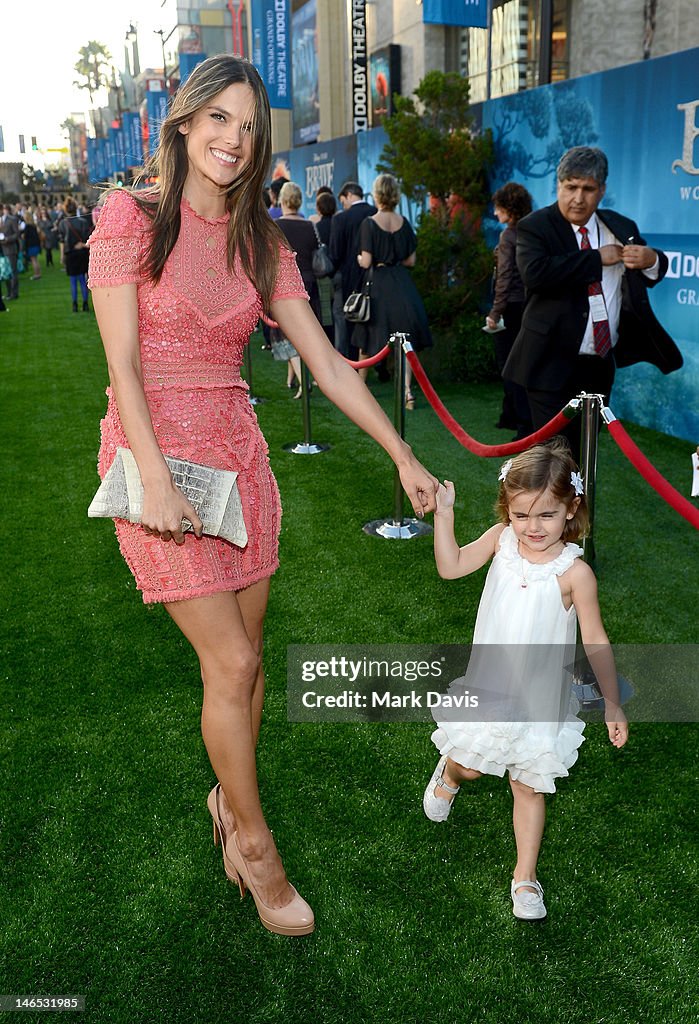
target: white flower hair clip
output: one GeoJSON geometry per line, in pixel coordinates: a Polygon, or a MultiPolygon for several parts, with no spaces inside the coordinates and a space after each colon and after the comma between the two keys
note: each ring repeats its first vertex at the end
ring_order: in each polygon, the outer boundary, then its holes
{"type": "Polygon", "coordinates": [[[513,460],[511,459],[505,462],[501,468],[500,473],[498,479],[500,481],[505,481],[507,476],[511,468],[513,460]]]}
{"type": "Polygon", "coordinates": [[[570,480],[571,484],[574,488],[576,496],[580,496],[584,495],[583,479],[580,472],[571,472],[571,476],[570,480]]]}

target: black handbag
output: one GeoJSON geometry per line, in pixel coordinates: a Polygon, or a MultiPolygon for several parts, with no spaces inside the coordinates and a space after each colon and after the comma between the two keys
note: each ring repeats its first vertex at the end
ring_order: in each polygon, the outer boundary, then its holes
{"type": "Polygon", "coordinates": [[[329,276],[334,273],[334,264],[330,258],[327,245],[321,241],[315,222],[311,222],[313,226],[318,245],[313,254],[312,259],[312,269],[316,278],[321,278],[329,276]]]}
{"type": "Polygon", "coordinates": [[[370,318],[370,292],[373,275],[373,268],[369,268],[367,273],[361,290],[350,294],[344,304],[343,309],[345,319],[354,323],[358,323],[367,322],[370,318]]]}

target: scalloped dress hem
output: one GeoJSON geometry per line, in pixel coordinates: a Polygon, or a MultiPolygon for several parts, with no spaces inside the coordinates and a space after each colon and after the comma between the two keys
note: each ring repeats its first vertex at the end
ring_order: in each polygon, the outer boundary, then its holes
{"type": "Polygon", "coordinates": [[[137,583],[137,589],[141,592],[143,604],[167,604],[197,598],[209,597],[219,593],[230,591],[236,592],[246,589],[254,584],[272,576],[280,566],[277,559],[273,565],[261,568],[256,572],[250,574],[243,579],[224,581],[209,584],[200,588],[183,589],[169,592],[143,590],[137,583]]]}

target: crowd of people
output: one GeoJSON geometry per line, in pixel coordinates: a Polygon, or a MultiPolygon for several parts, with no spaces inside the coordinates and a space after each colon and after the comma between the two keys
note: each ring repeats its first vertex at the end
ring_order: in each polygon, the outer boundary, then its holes
{"type": "MultiPolygon", "coordinates": [[[[433,343],[423,302],[408,271],[416,262],[416,238],[410,222],[397,211],[400,199],[399,185],[394,175],[383,173],[376,178],[372,187],[373,205],[366,201],[360,183],[345,181],[338,194],[340,208],[329,186],[321,186],[315,194],[315,212],[306,219],[302,211],[303,197],[300,186],[283,177],[275,179],[267,189],[268,212],[286,236],[294,251],[311,306],[331,343],[346,358],[362,360],[375,355],[384,347],[394,332],[408,333],[414,349],[419,352],[433,343]],[[365,322],[355,323],[345,317],[344,305],[350,295],[365,288],[370,292],[369,317],[365,322]],[[321,274],[314,270],[314,252],[324,246],[330,262],[321,274]]],[[[271,350],[274,358],[288,362],[287,387],[299,385],[294,397],[301,397],[299,358],[289,341],[274,327],[265,332],[265,347],[271,350]]],[[[405,404],[409,411],[414,408],[410,368],[406,367],[405,404]]],[[[380,362],[375,368],[380,380],[387,381],[390,375],[385,365],[380,362]]],[[[365,382],[370,370],[361,367],[358,374],[365,382]]]]}
{"type": "Polygon", "coordinates": [[[42,276],[41,257],[43,253],[45,267],[54,266],[54,252],[58,253],[58,259],[70,282],[73,312],[78,312],[78,288],[82,299],[82,311],[89,312],[89,303],[86,279],[88,264],[88,252],[87,243],[99,213],[98,207],[77,203],[69,195],[60,204],[35,206],[24,203],[4,203],[0,220],[0,312],[7,312],[5,300],[14,301],[20,298],[19,280],[31,271],[30,281],[40,281],[42,276]]]}

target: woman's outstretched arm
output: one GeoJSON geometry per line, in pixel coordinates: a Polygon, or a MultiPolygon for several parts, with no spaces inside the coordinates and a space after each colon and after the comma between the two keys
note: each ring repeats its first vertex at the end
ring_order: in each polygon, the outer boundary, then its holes
{"type": "Polygon", "coordinates": [[[418,517],[435,510],[438,481],[414,456],[410,447],[398,434],[388,418],[354,370],[331,345],[306,300],[300,299],[279,299],[271,304],[270,315],[278,322],[283,333],[292,343],[308,366],[323,393],[355,423],[375,440],[389,454],[399,471],[402,484],[418,517]]]}

